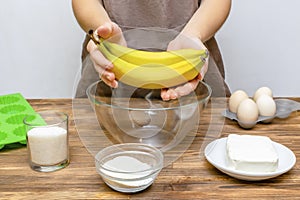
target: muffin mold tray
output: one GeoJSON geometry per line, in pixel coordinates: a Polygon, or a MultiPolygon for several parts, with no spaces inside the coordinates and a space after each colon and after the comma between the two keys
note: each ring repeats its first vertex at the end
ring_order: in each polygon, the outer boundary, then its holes
{"type": "Polygon", "coordinates": [[[26,133],[25,126],[23,122],[24,117],[29,117],[30,121],[39,124],[45,124],[42,118],[36,115],[36,113],[30,105],[19,92],[18,93],[5,95],[0,96],[0,150],[6,145],[17,143],[26,144],[26,133]]]}

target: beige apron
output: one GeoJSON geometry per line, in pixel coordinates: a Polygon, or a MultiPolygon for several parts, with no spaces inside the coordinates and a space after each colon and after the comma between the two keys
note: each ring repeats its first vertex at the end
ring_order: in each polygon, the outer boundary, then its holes
{"type": "MultiPolygon", "coordinates": [[[[112,21],[116,22],[121,28],[129,47],[140,49],[153,50],[164,50],[169,42],[176,37],[198,8],[199,0],[115,0],[104,0],[100,1],[105,8],[112,21]]],[[[210,57],[208,70],[205,76],[204,81],[209,84],[212,88],[213,93],[212,96],[227,96],[231,94],[224,80],[225,78],[224,68],[221,55],[217,44],[215,38],[212,38],[205,43],[206,46],[210,52],[210,57]]],[[[89,39],[87,36],[83,44],[82,61],[82,71],[81,78],[78,85],[76,93],[76,97],[87,97],[85,92],[88,86],[99,79],[98,73],[95,70],[86,50],[86,46],[89,39]]]]}

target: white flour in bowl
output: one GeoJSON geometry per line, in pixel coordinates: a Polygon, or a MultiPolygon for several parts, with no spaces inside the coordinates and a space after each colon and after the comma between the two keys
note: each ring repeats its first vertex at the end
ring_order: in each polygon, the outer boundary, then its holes
{"type": "Polygon", "coordinates": [[[104,168],[112,170],[110,171],[103,169],[101,169],[102,173],[103,173],[108,176],[115,178],[119,180],[110,180],[108,181],[118,183],[124,186],[133,187],[137,187],[150,184],[153,180],[153,178],[151,177],[147,177],[147,176],[151,174],[151,171],[144,171],[151,168],[151,166],[146,163],[144,163],[135,158],[128,156],[118,156],[113,159],[108,161],[104,164],[104,168]],[[120,179],[124,179],[124,181],[120,181],[120,179]],[[148,178],[143,179],[143,177],[146,177],[148,178]]]}

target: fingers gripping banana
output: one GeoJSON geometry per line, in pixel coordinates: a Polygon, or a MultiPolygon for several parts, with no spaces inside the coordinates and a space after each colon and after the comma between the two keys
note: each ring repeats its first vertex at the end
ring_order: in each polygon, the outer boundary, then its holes
{"type": "Polygon", "coordinates": [[[179,85],[193,79],[198,75],[208,56],[208,50],[184,49],[172,51],[156,52],[152,52],[132,49],[104,40],[99,41],[101,42],[97,42],[98,49],[102,52],[105,57],[113,63],[114,67],[112,71],[115,73],[116,79],[124,83],[135,87],[151,89],[167,88],[179,85]]]}

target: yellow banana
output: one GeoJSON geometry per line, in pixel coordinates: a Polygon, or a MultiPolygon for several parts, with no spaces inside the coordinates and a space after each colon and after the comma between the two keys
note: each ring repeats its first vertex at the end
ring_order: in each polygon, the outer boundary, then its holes
{"type": "MultiPolygon", "coordinates": [[[[117,79],[126,84],[131,85],[136,87],[152,89],[164,88],[168,88],[176,85],[184,83],[195,78],[198,74],[203,64],[202,60],[198,57],[188,60],[181,60],[180,62],[176,62],[171,65],[166,65],[162,63],[148,63],[140,65],[136,65],[125,61],[126,60],[121,59],[113,54],[101,43],[98,47],[104,55],[108,59],[114,64],[113,72],[114,72],[117,79]]],[[[133,51],[138,51],[137,49],[133,51]]]]}
{"type": "Polygon", "coordinates": [[[97,45],[99,50],[102,52],[105,57],[113,63],[114,67],[112,70],[116,77],[116,79],[126,84],[137,87],[151,89],[167,88],[179,85],[193,79],[198,75],[208,56],[208,52],[206,50],[184,49],[172,51],[156,52],[137,50],[119,45],[108,41],[100,39],[100,41],[92,37],[92,38],[97,45]]]}
{"type": "Polygon", "coordinates": [[[171,51],[155,52],[153,52],[137,50],[130,48],[106,41],[102,40],[103,44],[109,51],[111,53],[117,57],[126,61],[137,65],[141,65],[151,63],[162,63],[165,65],[171,65],[177,62],[179,62],[183,60],[187,60],[192,59],[198,56],[198,58],[203,59],[207,58],[206,52],[207,54],[206,50],[188,49],[183,49],[171,51]]]}

